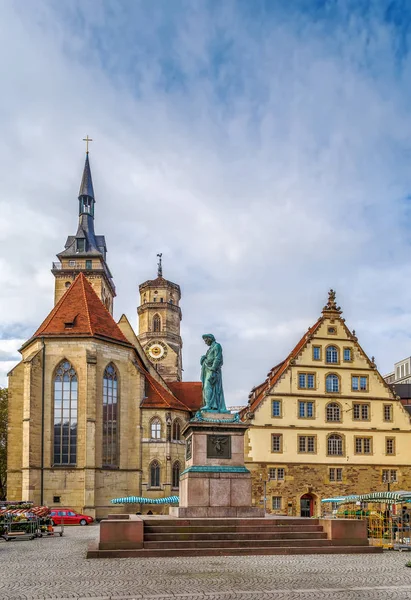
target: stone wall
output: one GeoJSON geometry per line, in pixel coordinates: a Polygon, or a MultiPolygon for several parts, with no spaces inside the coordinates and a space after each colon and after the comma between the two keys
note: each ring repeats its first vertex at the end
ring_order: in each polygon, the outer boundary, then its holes
{"type": "MultiPolygon", "coordinates": [[[[252,472],[252,486],[253,506],[262,507],[264,503],[264,481],[266,481],[266,508],[268,513],[273,514],[296,516],[300,516],[300,497],[306,494],[312,495],[314,504],[314,516],[321,516],[321,499],[349,495],[387,490],[387,484],[382,482],[382,472],[386,465],[356,465],[346,464],[343,468],[343,482],[329,482],[329,469],[335,466],[331,464],[317,464],[253,463],[246,463],[246,467],[252,472]],[[278,481],[269,479],[269,468],[285,468],[285,481],[278,481]],[[282,509],[272,510],[272,497],[282,497],[282,509]]],[[[391,484],[391,490],[411,489],[411,466],[405,465],[400,465],[392,468],[397,471],[398,482],[391,484]]],[[[327,505],[329,511],[331,505],[327,505]]]]}
{"type": "MultiPolygon", "coordinates": [[[[144,393],[144,377],[132,362],[134,357],[133,350],[118,344],[91,339],[45,339],[44,422],[44,469],[43,502],[50,506],[66,506],[96,516],[102,516],[113,510],[108,501],[114,497],[138,494],[141,487],[140,417],[139,406],[144,393]],[[63,359],[69,361],[77,373],[78,389],[77,462],[72,466],[53,466],[53,434],[54,378],[56,369],[63,359]],[[102,398],[104,369],[112,362],[117,370],[119,396],[118,405],[118,465],[108,468],[102,468],[102,398]],[[60,503],[53,502],[56,496],[60,497],[60,503]]],[[[38,340],[23,349],[23,360],[13,371],[10,378],[9,409],[10,413],[8,466],[9,474],[8,500],[31,500],[40,504],[42,405],[42,342],[38,340]]]]}
{"type": "MultiPolygon", "coordinates": [[[[159,410],[143,409],[141,421],[142,425],[142,478],[141,495],[152,498],[161,498],[166,496],[179,494],[179,488],[172,488],[172,469],[173,465],[177,460],[180,464],[180,471],[184,470],[185,458],[185,443],[182,437],[179,441],[175,441],[171,440],[172,423],[175,419],[179,419],[182,428],[189,418],[189,414],[182,411],[170,410],[159,410]],[[155,459],[160,463],[160,489],[150,487],[150,466],[155,459]],[[157,440],[151,439],[151,426],[152,420],[158,418],[161,423],[161,438],[157,440]],[[167,419],[171,421],[171,425],[167,425],[167,419]]],[[[149,510],[162,514],[168,513],[168,506],[164,505],[148,505],[143,508],[144,514],[149,510]]]]}

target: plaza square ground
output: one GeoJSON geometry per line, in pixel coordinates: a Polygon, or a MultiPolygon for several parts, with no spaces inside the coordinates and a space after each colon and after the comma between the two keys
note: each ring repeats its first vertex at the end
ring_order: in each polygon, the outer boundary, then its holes
{"type": "Polygon", "coordinates": [[[98,539],[99,526],[65,528],[65,537],[12,542],[0,542],[0,600],[69,599],[129,600],[133,598],[140,599],[222,600],[315,599],[411,599],[411,568],[406,568],[405,563],[411,559],[411,553],[387,552],[381,555],[332,555],[178,558],[91,560],[85,558],[88,542],[98,539]]]}

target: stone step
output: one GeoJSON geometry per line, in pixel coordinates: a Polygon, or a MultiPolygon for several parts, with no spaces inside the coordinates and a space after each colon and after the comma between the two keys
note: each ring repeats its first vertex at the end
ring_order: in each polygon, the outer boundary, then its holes
{"type": "MultiPolygon", "coordinates": [[[[262,540],[258,539],[236,540],[191,540],[183,541],[179,540],[167,541],[144,541],[144,549],[169,549],[208,548],[253,548],[258,547],[262,548],[277,547],[296,547],[301,546],[308,547],[315,546],[313,547],[336,545],[343,545],[341,544],[335,544],[333,540],[325,539],[296,539],[262,540]]],[[[355,545],[368,546],[368,540],[359,540],[349,545],[355,545]]]]}
{"type": "Polygon", "coordinates": [[[231,533],[248,533],[253,534],[274,532],[272,533],[291,532],[321,532],[323,528],[319,525],[299,525],[277,526],[269,524],[261,526],[223,525],[212,526],[208,525],[177,526],[153,525],[144,523],[144,533],[172,533],[177,535],[180,533],[231,533]]]}
{"type": "MultiPolygon", "coordinates": [[[[175,540],[179,541],[194,540],[244,540],[253,539],[254,535],[249,533],[227,532],[208,532],[196,533],[185,532],[181,533],[144,533],[144,541],[171,541],[175,540]]],[[[271,532],[265,533],[257,532],[258,540],[298,539],[302,540],[309,539],[327,539],[326,533],[319,531],[317,532],[271,532]]]]}
{"type": "Polygon", "coordinates": [[[240,548],[236,547],[220,548],[207,548],[169,549],[111,550],[99,550],[97,544],[93,543],[89,547],[87,554],[87,558],[127,558],[180,557],[207,556],[252,555],[292,555],[315,554],[361,554],[382,553],[382,547],[366,546],[308,546],[304,543],[302,546],[266,547],[256,547],[240,548]]]}
{"type": "Polygon", "coordinates": [[[160,518],[151,517],[147,518],[146,515],[144,519],[146,525],[153,526],[210,526],[212,527],[221,525],[236,526],[267,526],[265,525],[286,526],[319,525],[319,519],[307,518],[273,518],[271,517],[261,518],[181,518],[175,519],[166,517],[160,518]]]}

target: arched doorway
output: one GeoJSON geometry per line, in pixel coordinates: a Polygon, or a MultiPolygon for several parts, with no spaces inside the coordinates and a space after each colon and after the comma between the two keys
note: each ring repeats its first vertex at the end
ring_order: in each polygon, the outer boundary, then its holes
{"type": "Polygon", "coordinates": [[[312,494],[307,493],[300,497],[300,516],[303,517],[312,517],[314,514],[314,499],[312,494]]]}

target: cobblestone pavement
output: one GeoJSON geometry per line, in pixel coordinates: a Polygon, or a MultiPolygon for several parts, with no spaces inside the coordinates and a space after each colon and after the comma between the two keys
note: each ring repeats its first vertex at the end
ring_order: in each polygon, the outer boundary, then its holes
{"type": "Polygon", "coordinates": [[[65,536],[31,541],[0,542],[0,600],[64,599],[125,600],[139,599],[158,600],[316,600],[411,599],[411,569],[404,565],[411,557],[409,553],[387,552],[381,555],[334,555],[221,557],[122,559],[102,559],[86,560],[85,555],[88,542],[98,537],[99,526],[66,528],[65,536]]]}

